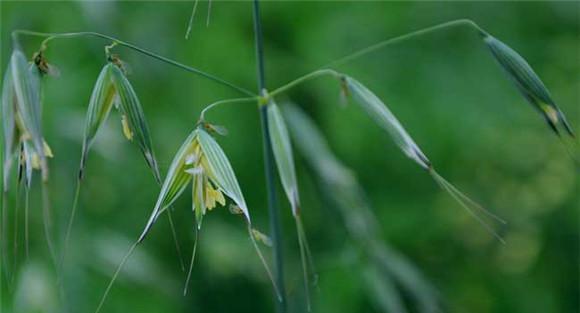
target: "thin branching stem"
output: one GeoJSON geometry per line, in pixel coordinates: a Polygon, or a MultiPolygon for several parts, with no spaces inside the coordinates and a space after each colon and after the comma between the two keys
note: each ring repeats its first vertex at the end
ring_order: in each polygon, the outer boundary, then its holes
{"type": "Polygon", "coordinates": [[[58,266],[61,271],[64,265],[68,244],[70,239],[70,235],[72,230],[73,223],[78,205],[81,185],[81,179],[79,178],[76,183],[76,186],[71,213],[68,221],[66,230],[64,242],[58,266]]]}
{"type": "Polygon", "coordinates": [[[191,32],[197,7],[199,1],[198,0],[194,0],[194,3],[191,15],[189,20],[188,25],[186,32],[185,38],[186,40],[188,39],[191,32]]]}
{"type": "Polygon", "coordinates": [[[190,263],[187,275],[183,292],[183,295],[186,296],[187,294],[189,284],[194,264],[197,249],[197,245],[199,240],[199,230],[197,226],[194,226],[195,237],[194,242],[190,263]]]}
{"type": "Polygon", "coordinates": [[[481,35],[486,35],[487,33],[473,21],[468,19],[458,19],[418,30],[399,36],[385,40],[360,50],[334,61],[322,67],[322,68],[335,67],[339,66],[390,45],[398,43],[420,36],[428,34],[445,29],[458,26],[467,26],[473,28],[481,35]]]}
{"type": "MultiPolygon", "coordinates": [[[[275,285],[277,286],[277,291],[276,312],[281,313],[286,313],[286,298],[283,259],[282,238],[282,232],[279,218],[275,186],[275,172],[273,160],[273,155],[268,128],[268,124],[267,103],[259,108],[261,120],[264,162],[266,181],[266,187],[268,195],[268,205],[270,221],[272,244],[273,244],[275,285]]],[[[253,19],[255,40],[257,73],[258,87],[260,95],[264,97],[266,92],[264,62],[263,41],[260,13],[259,0],[254,0],[253,5],[253,19]]]]}
{"type": "Polygon", "coordinates": [[[205,114],[210,110],[216,107],[224,104],[243,103],[251,102],[253,103],[257,101],[259,97],[247,97],[245,98],[238,98],[221,100],[214,102],[207,106],[201,111],[200,115],[200,119],[201,121],[205,120],[205,114]]]}
{"type": "Polygon", "coordinates": [[[29,186],[25,186],[25,194],[24,215],[24,231],[25,249],[25,253],[26,261],[28,261],[29,255],[29,210],[30,192],[30,188],[29,186]]]}
{"type": "Polygon", "coordinates": [[[220,78],[211,74],[178,62],[155,53],[124,41],[118,39],[114,37],[95,32],[83,32],[61,33],[47,33],[24,30],[15,30],[12,34],[13,38],[16,39],[18,35],[25,35],[41,37],[46,37],[41,45],[41,50],[45,50],[48,43],[52,40],[56,39],[89,36],[110,40],[118,45],[123,46],[158,60],[177,67],[181,69],[198,75],[227,87],[243,94],[250,96],[254,96],[254,94],[248,90],[220,78]]]}
{"type": "Polygon", "coordinates": [[[42,198],[42,203],[43,219],[45,238],[47,242],[47,246],[52,260],[55,267],[57,271],[57,275],[59,275],[58,270],[59,270],[55,247],[52,237],[52,221],[50,205],[48,185],[46,182],[42,182],[41,188],[42,198]]]}
{"type": "Polygon", "coordinates": [[[319,77],[324,76],[331,76],[336,78],[340,77],[341,74],[331,69],[320,69],[302,76],[276,89],[270,92],[269,95],[271,97],[278,95],[287,91],[300,84],[319,77]]]}
{"type": "Polygon", "coordinates": [[[399,43],[416,37],[428,34],[445,29],[458,26],[466,26],[471,27],[477,31],[478,33],[483,35],[488,34],[474,22],[468,19],[460,19],[443,23],[385,40],[357,51],[323,66],[319,69],[304,75],[270,92],[268,96],[272,97],[288,91],[298,85],[321,76],[333,76],[338,78],[341,74],[331,68],[337,67],[381,49],[393,44],[399,43]]]}
{"type": "MultiPolygon", "coordinates": [[[[18,231],[20,204],[21,192],[22,184],[20,180],[18,180],[16,188],[15,201],[13,219],[14,217],[13,236],[13,273],[16,273],[18,262],[18,231]]],[[[16,275],[12,275],[12,282],[13,283],[16,275]]]]}
{"type": "Polygon", "coordinates": [[[137,246],[138,246],[140,242],[138,241],[134,243],[133,243],[122,259],[120,263],[114,273],[103,295],[100,300],[96,310],[95,309],[95,313],[99,313],[101,309],[104,304],[107,297],[113,285],[122,269],[127,261],[134,251],[137,246]]]}

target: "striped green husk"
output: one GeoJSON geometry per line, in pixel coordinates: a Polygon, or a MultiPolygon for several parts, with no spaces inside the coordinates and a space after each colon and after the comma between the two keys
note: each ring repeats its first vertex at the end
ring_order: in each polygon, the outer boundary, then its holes
{"type": "MultiPolygon", "coordinates": [[[[380,279],[395,280],[397,288],[401,288],[405,293],[411,297],[413,303],[417,305],[417,312],[428,313],[436,311],[438,307],[436,293],[432,286],[426,281],[412,263],[406,259],[381,239],[380,232],[372,209],[367,202],[363,189],[350,169],[344,166],[334,154],[320,131],[310,117],[296,105],[285,105],[282,109],[296,147],[312,170],[308,172],[316,177],[322,192],[318,194],[323,202],[328,201],[329,208],[335,209],[341,215],[347,231],[368,257],[360,258],[361,264],[376,268],[380,271],[375,278],[380,279]]],[[[380,303],[397,301],[397,298],[385,299],[383,287],[371,280],[368,285],[381,295],[374,298],[380,303]]],[[[393,307],[389,305],[385,312],[391,312],[393,307]]],[[[392,296],[401,296],[398,289],[392,296]]],[[[406,312],[398,308],[394,312],[406,312]]]]}
{"type": "Polygon", "coordinates": [[[170,206],[185,189],[192,178],[190,174],[186,172],[186,157],[190,152],[192,144],[197,139],[197,129],[192,132],[183,143],[174,157],[161,188],[158,198],[152,213],[138,241],[141,242],[145,237],[161,213],[170,206]]]}
{"type": "Polygon", "coordinates": [[[515,84],[517,88],[524,98],[537,110],[542,114],[546,121],[554,132],[559,135],[559,131],[557,127],[560,122],[570,136],[575,136],[563,113],[555,103],[545,85],[524,58],[511,48],[502,42],[490,35],[486,35],[483,40],[489,48],[494,57],[510,78],[515,84]]]}
{"type": "Polygon", "coordinates": [[[1,106],[2,114],[3,138],[4,151],[3,177],[4,191],[8,190],[9,178],[10,170],[17,147],[16,143],[18,139],[16,135],[15,114],[15,99],[13,79],[11,70],[11,66],[9,66],[4,75],[2,93],[2,108],[1,106]]]}
{"type": "Polygon", "coordinates": [[[11,66],[10,70],[12,74],[17,111],[22,121],[23,132],[26,132],[32,140],[34,149],[39,158],[44,180],[48,179],[48,169],[46,163],[44,148],[44,141],[41,130],[40,101],[40,74],[36,68],[30,69],[27,61],[22,51],[15,49],[11,58],[11,66]]]}
{"type": "Polygon", "coordinates": [[[92,92],[86,116],[82,153],[79,177],[82,178],[84,167],[88,153],[97,133],[105,122],[112,108],[116,94],[115,88],[111,79],[111,69],[115,66],[111,63],[104,66],[99,75],[92,92]]]}
{"type": "Polygon", "coordinates": [[[378,97],[356,80],[350,77],[343,77],[353,97],[374,120],[383,128],[387,131],[406,155],[428,171],[438,185],[449,194],[467,211],[477,219],[480,224],[502,242],[504,241],[495,230],[482,218],[481,213],[496,220],[501,223],[505,222],[485,209],[481,206],[467,197],[437,173],[427,158],[421,151],[414,141],[396,118],[378,97]]]}
{"type": "Polygon", "coordinates": [[[119,109],[126,118],[127,123],[137,142],[145,158],[148,165],[154,173],[156,179],[160,182],[161,179],[156,159],[153,151],[152,142],[149,130],[141,104],[133,88],[121,69],[114,65],[111,69],[111,78],[119,97],[119,109]]]}
{"type": "Polygon", "coordinates": [[[355,100],[379,126],[383,128],[389,133],[391,137],[407,156],[412,159],[425,169],[429,169],[431,166],[430,162],[407,132],[396,118],[382,101],[373,93],[358,81],[351,77],[346,76],[344,78],[350,92],[355,100]]]}
{"type": "Polygon", "coordinates": [[[268,130],[270,134],[270,139],[273,152],[282,184],[288,199],[291,205],[293,214],[295,216],[299,214],[300,203],[294,162],[292,148],[288,132],[282,115],[276,103],[272,99],[267,107],[268,115],[268,130]]]}
{"type": "Polygon", "coordinates": [[[201,129],[198,130],[199,142],[203,152],[207,159],[211,171],[210,175],[221,191],[234,201],[234,202],[243,212],[248,223],[250,222],[250,215],[244,198],[234,172],[232,167],[227,157],[214,138],[205,131],[201,129]]]}

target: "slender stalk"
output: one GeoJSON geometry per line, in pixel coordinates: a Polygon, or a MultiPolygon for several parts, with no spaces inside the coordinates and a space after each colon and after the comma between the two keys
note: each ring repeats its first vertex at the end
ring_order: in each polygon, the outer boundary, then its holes
{"type": "Polygon", "coordinates": [[[6,237],[7,232],[6,229],[7,224],[6,221],[7,217],[6,216],[7,198],[8,194],[5,186],[3,186],[2,197],[2,202],[0,210],[0,223],[1,227],[0,232],[0,236],[2,237],[2,241],[0,243],[0,305],[1,310],[3,303],[3,292],[4,279],[8,278],[7,266],[8,264],[6,257],[7,250],[6,243],[7,242],[6,237]]]}
{"type": "Polygon", "coordinates": [[[45,237],[50,255],[56,270],[57,270],[57,276],[60,276],[58,270],[59,270],[57,257],[56,252],[52,238],[52,222],[50,206],[49,194],[48,185],[46,182],[42,182],[41,188],[42,198],[42,202],[43,220],[45,237]]]}
{"type": "Polygon", "coordinates": [[[199,230],[197,226],[192,227],[194,228],[195,236],[193,249],[188,272],[187,275],[183,292],[183,296],[186,296],[187,294],[189,284],[193,268],[195,257],[196,255],[197,245],[199,238],[199,230]]]}
{"type": "Polygon", "coordinates": [[[185,38],[186,40],[188,39],[191,32],[192,27],[196,11],[199,0],[195,0],[191,15],[189,20],[188,25],[186,32],[185,38]]]}
{"type": "Polygon", "coordinates": [[[29,255],[29,201],[30,187],[26,185],[25,190],[25,196],[24,217],[24,229],[25,247],[25,251],[26,261],[28,261],[29,255]]]}
{"type": "Polygon", "coordinates": [[[488,33],[480,27],[474,22],[468,19],[460,19],[439,24],[385,40],[357,51],[325,65],[314,71],[304,75],[276,89],[269,93],[270,98],[285,92],[298,85],[312,79],[327,75],[337,77],[341,74],[340,73],[331,69],[330,68],[339,66],[381,49],[390,45],[402,42],[413,38],[456,26],[467,26],[476,30],[479,34],[484,35],[488,33]]]}
{"type": "Polygon", "coordinates": [[[137,246],[138,246],[140,242],[138,241],[131,246],[122,259],[120,263],[114,273],[98,305],[96,311],[95,309],[95,313],[99,313],[101,309],[104,304],[107,297],[113,285],[122,269],[127,261],[134,251],[137,246]]]}
{"type": "Polygon", "coordinates": [[[331,69],[321,69],[307,74],[300,77],[276,89],[269,93],[269,97],[274,97],[279,94],[283,93],[296,86],[300,84],[310,80],[318,77],[327,75],[335,77],[339,77],[341,74],[331,69]]]}
{"type": "MultiPolygon", "coordinates": [[[[283,264],[282,234],[281,225],[279,219],[275,187],[273,155],[268,128],[268,124],[267,103],[259,107],[261,122],[264,161],[266,180],[266,185],[268,196],[268,206],[270,218],[271,235],[274,253],[274,274],[279,294],[276,299],[276,312],[281,313],[286,313],[286,297],[283,264]]],[[[260,16],[259,0],[254,0],[253,5],[253,15],[257,68],[258,89],[261,96],[265,96],[266,92],[264,65],[264,59],[262,30],[260,16]]]]}
{"type": "Polygon", "coordinates": [[[118,45],[123,46],[158,60],[177,67],[181,69],[198,75],[249,96],[255,96],[252,92],[211,74],[183,64],[155,53],[124,41],[118,39],[114,37],[95,32],[83,32],[61,33],[47,33],[24,30],[16,30],[11,34],[15,40],[19,34],[25,35],[43,37],[47,38],[41,43],[41,50],[45,50],[47,45],[51,40],[63,38],[69,38],[87,36],[91,36],[100,38],[110,40],[118,45]]]}
{"type": "Polygon", "coordinates": [[[368,54],[389,45],[397,43],[419,36],[427,34],[451,27],[460,26],[468,26],[476,30],[479,34],[483,35],[488,34],[474,22],[468,19],[459,19],[439,24],[389,39],[380,42],[341,58],[330,63],[321,68],[335,67],[346,63],[360,57],[368,54]]]}
{"type": "Polygon", "coordinates": [[[200,116],[200,120],[205,120],[205,114],[210,110],[218,106],[223,104],[251,102],[257,101],[259,97],[247,97],[245,98],[241,98],[229,99],[221,100],[214,102],[207,106],[201,111],[200,116]]]}

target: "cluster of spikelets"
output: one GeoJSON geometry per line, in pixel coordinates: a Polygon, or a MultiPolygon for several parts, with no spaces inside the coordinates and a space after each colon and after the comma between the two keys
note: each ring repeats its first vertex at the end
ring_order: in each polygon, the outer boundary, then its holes
{"type": "MultiPolygon", "coordinates": [[[[113,277],[98,308],[100,308],[119,271],[135,247],[143,241],[161,214],[167,212],[169,217],[171,205],[191,185],[192,210],[197,223],[195,244],[192,255],[192,265],[197,243],[197,233],[207,212],[230,201],[230,211],[242,215],[248,227],[249,236],[270,277],[271,273],[256,243],[256,239],[268,243],[269,239],[252,227],[249,211],[240,187],[228,158],[213,136],[221,133],[221,129],[204,120],[203,115],[176,153],[163,180],[153,149],[151,137],[144,113],[135,91],[127,78],[123,64],[118,57],[109,53],[110,45],[107,49],[107,63],[100,72],[90,99],[86,119],[77,189],[70,221],[65,240],[66,245],[78,199],[79,188],[91,145],[114,106],[119,112],[124,136],[129,140],[136,142],[161,189],[157,201],[141,235],[126,255],[113,277]]],[[[2,118],[4,134],[4,192],[8,190],[10,170],[13,161],[17,156],[29,186],[33,169],[41,169],[43,181],[48,180],[48,167],[47,160],[52,154],[42,135],[41,118],[41,78],[50,71],[42,50],[34,55],[33,61],[29,63],[17,43],[3,81],[2,93],[2,118]]],[[[502,239],[482,218],[487,216],[503,222],[466,196],[437,173],[432,164],[388,107],[371,91],[353,77],[330,70],[324,70],[337,78],[344,96],[352,98],[380,127],[384,128],[403,152],[407,156],[428,172],[442,189],[447,192],[500,240],[502,239]]],[[[309,278],[314,272],[307,242],[301,219],[301,205],[291,142],[282,112],[274,100],[276,91],[254,99],[262,106],[266,106],[268,118],[267,130],[280,179],[295,219],[304,274],[304,281],[308,296],[309,278]]],[[[560,126],[573,138],[573,131],[542,82],[523,58],[505,44],[480,29],[480,34],[495,58],[528,102],[538,110],[552,129],[560,136],[560,126]]],[[[278,288],[272,280],[276,293],[278,288]]],[[[292,81],[287,87],[297,84],[292,81]]],[[[310,309],[310,302],[307,296],[307,304],[310,309]]]]}
{"type": "Polygon", "coordinates": [[[47,73],[39,65],[46,64],[41,55],[36,57],[36,62],[29,64],[22,51],[17,47],[12,53],[9,66],[5,73],[2,91],[2,114],[4,137],[4,153],[3,176],[4,190],[6,191],[9,185],[9,176],[14,158],[18,154],[19,164],[25,169],[27,185],[31,181],[33,169],[41,169],[43,180],[48,180],[48,168],[46,158],[52,156],[52,152],[44,140],[41,129],[41,76],[47,73]]]}

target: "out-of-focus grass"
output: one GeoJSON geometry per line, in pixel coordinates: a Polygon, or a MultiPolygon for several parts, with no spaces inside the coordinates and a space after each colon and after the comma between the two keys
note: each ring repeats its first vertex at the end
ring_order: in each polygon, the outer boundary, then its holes
{"type": "MultiPolygon", "coordinates": [[[[337,84],[320,80],[289,93],[320,125],[334,151],[356,173],[376,211],[383,238],[409,257],[439,291],[447,312],[571,312],[577,310],[578,280],[578,175],[562,147],[533,110],[521,98],[477,38],[458,28],[395,46],[339,68],[360,80],[387,102],[442,175],[509,221],[505,246],[499,245],[393,145],[389,139],[355,105],[340,109],[337,84]]],[[[470,18],[521,53],[540,75],[575,129],[580,125],[578,41],[580,14],[578,2],[408,2],[265,2],[263,6],[267,79],[272,89],[325,63],[380,40],[451,19],[470,18]]],[[[192,2],[0,2],[0,69],[5,70],[11,47],[8,33],[16,28],[44,31],[92,30],[110,34],[221,76],[250,89],[256,89],[250,3],[214,2],[210,27],[200,13],[187,42],[184,37],[192,2]]],[[[271,291],[238,218],[221,209],[207,217],[188,297],[180,296],[185,276],[179,267],[168,226],[159,222],[112,292],[104,311],[175,312],[272,312],[271,291]]],[[[92,312],[120,254],[141,232],[159,190],[134,145],[124,145],[119,122],[113,119],[96,140],[87,170],[65,278],[71,304],[79,312],[92,312]]],[[[81,150],[83,122],[92,86],[105,60],[103,46],[109,42],[86,38],[54,41],[46,52],[50,62],[60,67],[62,77],[45,81],[43,126],[56,158],[50,161],[52,206],[55,211],[55,229],[63,231],[71,200],[81,150]]],[[[225,88],[120,48],[117,52],[132,66],[131,81],[140,99],[151,130],[153,143],[163,174],[179,145],[194,126],[201,108],[215,100],[238,96],[225,88]]],[[[303,163],[298,157],[297,167],[305,226],[321,280],[313,295],[315,312],[373,312],[361,269],[352,269],[351,254],[343,248],[347,236],[339,223],[331,223],[303,163]]],[[[256,228],[267,229],[267,222],[258,115],[252,104],[218,109],[207,118],[229,128],[229,135],[220,141],[239,177],[256,228]]],[[[48,307],[57,302],[49,258],[43,238],[39,191],[31,197],[31,260],[21,265],[13,300],[34,307],[38,302],[48,307]]],[[[300,262],[290,210],[282,201],[290,298],[301,301],[302,288],[300,262]]],[[[186,253],[191,250],[194,220],[188,199],[175,203],[176,226],[186,253]]],[[[38,47],[38,39],[22,41],[29,55],[38,47]]],[[[299,311],[304,305],[292,302],[291,307],[299,311]]]]}

